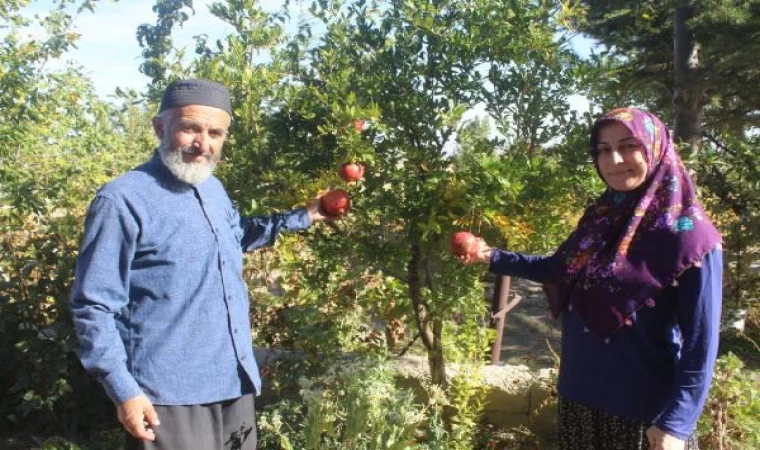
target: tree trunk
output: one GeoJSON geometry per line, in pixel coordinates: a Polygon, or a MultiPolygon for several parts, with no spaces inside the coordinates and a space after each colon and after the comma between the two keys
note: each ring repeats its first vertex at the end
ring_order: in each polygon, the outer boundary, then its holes
{"type": "Polygon", "coordinates": [[[445,365],[443,353],[443,342],[442,338],[443,322],[441,318],[437,317],[433,317],[432,320],[433,342],[432,348],[428,352],[428,359],[431,376],[431,380],[434,384],[442,387],[446,387],[447,381],[445,371],[445,365]]]}
{"type": "Polygon", "coordinates": [[[702,113],[703,93],[698,79],[699,69],[699,47],[687,22],[693,15],[693,7],[686,5],[681,5],[676,8],[674,15],[674,99],[675,120],[674,127],[675,141],[689,144],[693,151],[698,151],[702,141],[702,113]]]}
{"type": "Polygon", "coordinates": [[[428,307],[422,295],[422,283],[421,276],[423,272],[422,265],[422,252],[419,242],[419,237],[415,231],[410,231],[409,235],[411,244],[411,255],[408,266],[408,285],[409,293],[413,306],[415,319],[420,337],[427,351],[430,373],[432,382],[442,387],[446,385],[445,365],[443,355],[442,334],[443,324],[440,318],[430,316],[428,307]]]}

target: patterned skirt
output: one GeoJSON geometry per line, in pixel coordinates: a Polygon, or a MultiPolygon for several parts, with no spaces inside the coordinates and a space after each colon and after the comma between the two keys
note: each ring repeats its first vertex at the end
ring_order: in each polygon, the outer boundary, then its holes
{"type": "MultiPolygon", "coordinates": [[[[561,450],[649,450],[649,445],[646,433],[649,424],[609,414],[574,403],[560,397],[558,408],[558,436],[561,450]]],[[[687,440],[685,450],[699,450],[695,433],[687,440]]]]}

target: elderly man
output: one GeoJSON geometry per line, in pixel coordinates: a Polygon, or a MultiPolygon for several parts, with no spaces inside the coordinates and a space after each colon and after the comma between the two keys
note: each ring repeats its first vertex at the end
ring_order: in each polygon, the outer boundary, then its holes
{"type": "Polygon", "coordinates": [[[326,219],[316,198],[305,208],[266,217],[240,217],[219,180],[211,174],[220,158],[231,117],[230,92],[219,83],[203,80],[180,80],[167,87],[162,99],[159,115],[152,120],[160,145],[151,160],[103,186],[89,208],[71,301],[84,367],[101,382],[117,406],[118,418],[127,431],[127,449],[229,449],[244,450],[256,448],[254,394],[260,391],[260,380],[250,338],[249,301],[242,275],[242,253],[273,244],[279,232],[305,229],[312,223],[326,219]]]}

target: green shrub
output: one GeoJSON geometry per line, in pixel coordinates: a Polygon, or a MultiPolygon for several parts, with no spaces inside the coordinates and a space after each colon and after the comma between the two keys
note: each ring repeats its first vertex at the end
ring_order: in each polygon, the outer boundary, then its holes
{"type": "Polygon", "coordinates": [[[760,448],[760,390],[758,386],[760,379],[759,373],[746,370],[743,362],[733,354],[729,352],[718,360],[710,393],[706,406],[698,425],[700,437],[700,447],[718,450],[751,450],[760,448]]]}
{"type": "Polygon", "coordinates": [[[478,432],[485,393],[475,367],[452,378],[451,386],[445,390],[433,384],[426,386],[423,392],[416,392],[399,386],[393,374],[391,363],[368,359],[333,365],[325,374],[300,377],[300,399],[284,399],[276,404],[261,409],[258,413],[260,436],[259,446],[262,450],[275,449],[305,449],[394,450],[407,449],[430,450],[438,449],[467,450],[474,448],[478,432]]]}
{"type": "Polygon", "coordinates": [[[378,449],[397,449],[414,448],[409,443],[414,441],[415,434],[425,419],[423,411],[415,405],[412,392],[396,387],[388,364],[369,361],[350,363],[331,370],[321,376],[305,377],[300,379],[302,407],[287,400],[260,411],[258,422],[261,436],[260,449],[378,449]]]}

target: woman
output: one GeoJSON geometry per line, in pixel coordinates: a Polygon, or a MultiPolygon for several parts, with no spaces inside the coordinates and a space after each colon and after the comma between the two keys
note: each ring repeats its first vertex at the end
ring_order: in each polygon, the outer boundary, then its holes
{"type": "Polygon", "coordinates": [[[708,392],[717,351],[721,302],[722,265],[721,236],[700,207],[691,179],[675,151],[667,129],[653,114],[630,107],[611,111],[596,122],[591,130],[591,150],[596,169],[609,188],[586,211],[574,232],[551,257],[535,256],[492,249],[480,239],[477,256],[460,256],[463,262],[486,262],[495,274],[520,277],[544,283],[553,315],[562,319],[562,354],[558,385],[559,396],[558,426],[561,450],[697,449],[694,430],[708,392]]]}

